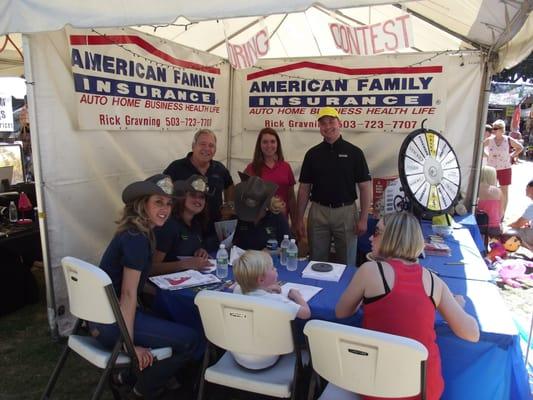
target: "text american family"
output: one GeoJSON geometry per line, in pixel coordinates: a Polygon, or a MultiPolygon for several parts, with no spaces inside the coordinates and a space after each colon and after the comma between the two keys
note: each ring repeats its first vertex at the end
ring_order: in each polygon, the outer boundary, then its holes
{"type": "MultiPolygon", "coordinates": [[[[203,115],[196,118],[190,113],[219,114],[220,110],[216,93],[218,76],[202,71],[191,71],[146,63],[85,51],[73,48],[71,54],[75,91],[80,94],[79,103],[106,107],[106,112],[98,113],[99,125],[166,126],[210,127],[212,120],[203,115]],[[154,113],[144,117],[124,115],[124,111],[118,111],[119,115],[112,114],[109,106],[141,108],[147,110],[166,110],[167,116],[163,122],[154,113]],[[167,113],[172,111],[180,112],[175,117],[167,113]],[[138,79],[132,81],[126,78],[138,79]]],[[[314,114],[320,107],[329,106],[337,107],[342,116],[370,115],[372,120],[356,122],[347,120],[346,128],[383,128],[383,122],[374,119],[376,114],[400,115],[435,114],[434,93],[431,86],[435,76],[417,74],[413,76],[375,76],[344,79],[307,79],[303,78],[254,80],[248,83],[248,114],[253,115],[277,116],[282,117],[314,114]]],[[[315,127],[314,123],[302,121],[300,116],[300,120],[265,120],[265,125],[280,128],[305,127],[315,127]]],[[[414,128],[417,122],[404,119],[391,128],[414,128]]]]}

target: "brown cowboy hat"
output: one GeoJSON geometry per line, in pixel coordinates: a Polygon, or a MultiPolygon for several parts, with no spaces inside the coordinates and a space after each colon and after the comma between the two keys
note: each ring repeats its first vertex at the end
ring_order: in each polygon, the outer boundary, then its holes
{"type": "Polygon", "coordinates": [[[129,203],[142,196],[154,195],[173,196],[173,186],[171,178],[169,176],[162,174],[156,174],[142,181],[138,181],[130,184],[122,191],[122,199],[124,203],[129,203]]]}
{"type": "Polygon", "coordinates": [[[254,222],[262,211],[267,209],[271,199],[278,187],[277,184],[264,180],[256,176],[250,176],[249,178],[235,186],[235,210],[238,218],[244,221],[250,222],[254,222]]]}
{"type": "Polygon", "coordinates": [[[191,175],[188,179],[184,180],[179,180],[174,183],[174,194],[177,196],[184,196],[188,192],[200,192],[206,195],[212,195],[209,190],[208,181],[205,176],[194,174],[196,175],[191,175]]]}

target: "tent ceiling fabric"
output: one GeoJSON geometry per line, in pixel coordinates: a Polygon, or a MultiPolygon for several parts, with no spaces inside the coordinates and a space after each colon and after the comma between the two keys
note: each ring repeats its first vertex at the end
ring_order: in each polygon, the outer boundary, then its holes
{"type": "MultiPolygon", "coordinates": [[[[333,20],[326,10],[337,10],[348,18],[340,17],[346,24],[356,25],[379,21],[406,11],[417,17],[414,29],[415,39],[415,51],[435,51],[479,48],[495,52],[501,48],[496,68],[509,67],[519,62],[531,52],[532,33],[530,12],[533,8],[533,0],[426,0],[412,1],[360,0],[355,8],[353,0],[327,0],[317,3],[307,0],[282,1],[278,0],[263,0],[259,2],[251,2],[247,0],[209,0],[193,2],[160,0],[101,0],[97,1],[65,0],[4,0],[0,5],[0,34],[14,32],[26,33],[57,30],[68,24],[82,28],[115,27],[166,24],[166,28],[158,28],[155,34],[201,50],[206,50],[225,57],[224,26],[228,36],[244,28],[244,32],[232,39],[238,42],[251,34],[245,30],[257,28],[256,20],[265,15],[264,23],[271,33],[280,25],[272,39],[270,57],[328,56],[339,55],[340,51],[333,45],[328,26],[318,21],[333,20]],[[167,24],[186,24],[199,21],[187,28],[167,24]],[[519,40],[510,40],[521,34],[519,40]]],[[[153,27],[143,27],[145,31],[154,33],[153,27]]]]}
{"type": "Polygon", "coordinates": [[[24,72],[24,66],[22,54],[22,50],[21,35],[17,34],[12,34],[10,35],[4,35],[0,36],[0,76],[21,76],[24,72]]]}

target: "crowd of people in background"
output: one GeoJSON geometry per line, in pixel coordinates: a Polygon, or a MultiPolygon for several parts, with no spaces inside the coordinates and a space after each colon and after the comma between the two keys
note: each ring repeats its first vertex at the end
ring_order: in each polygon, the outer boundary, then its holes
{"type": "MultiPolygon", "coordinates": [[[[512,182],[512,165],[518,161],[519,157],[524,151],[524,142],[529,140],[529,135],[524,139],[517,128],[506,134],[506,122],[500,119],[495,121],[492,125],[486,125],[483,143],[484,144],[483,165],[481,170],[477,211],[487,214],[488,220],[488,236],[497,239],[501,233],[513,234],[520,238],[522,245],[531,250],[533,246],[532,222],[533,218],[533,205],[528,206],[519,218],[507,225],[504,224],[505,213],[509,203],[508,187],[512,182]]],[[[529,199],[533,199],[533,181],[530,181],[526,187],[526,195],[529,199]]]]}

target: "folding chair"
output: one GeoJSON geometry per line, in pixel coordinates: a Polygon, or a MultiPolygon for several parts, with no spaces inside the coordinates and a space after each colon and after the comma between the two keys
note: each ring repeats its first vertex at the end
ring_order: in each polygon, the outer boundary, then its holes
{"type": "Polygon", "coordinates": [[[413,339],[319,320],[311,320],[304,326],[304,334],[307,336],[313,370],[308,398],[310,400],[314,398],[316,385],[320,383],[320,376],[330,382],[320,397],[321,400],[329,399],[356,398],[355,393],[372,396],[396,398],[421,394],[421,398],[425,400],[425,385],[426,363],[428,352],[424,345],[413,339]]]}
{"type": "Polygon", "coordinates": [[[198,400],[202,400],[207,382],[250,392],[281,398],[295,398],[297,377],[303,368],[301,352],[295,342],[294,327],[294,317],[282,302],[258,297],[204,290],[196,295],[195,302],[199,310],[206,337],[208,341],[203,363],[198,396],[198,400]],[[250,370],[238,365],[230,352],[246,353],[252,355],[281,355],[280,359],[271,367],[261,370],[250,370]],[[216,346],[226,351],[222,357],[212,365],[212,356],[216,351],[216,346]]]}
{"type": "MultiPolygon", "coordinates": [[[[49,399],[57,379],[70,351],[74,352],[98,368],[103,369],[103,373],[93,394],[92,399],[98,399],[102,393],[105,383],[109,381],[113,369],[132,367],[138,379],[141,379],[133,344],[130,337],[121,312],[118,300],[109,277],[102,269],[73,257],[66,257],[61,260],[66,281],[71,313],[78,318],[72,333],[68,338],[68,342],[54,370],[41,399],[49,399]],[[111,352],[105,348],[93,337],[78,335],[83,320],[107,324],[117,322],[121,333],[111,352]]],[[[171,347],[152,349],[153,357],[161,360],[169,357],[173,354],[171,347]]],[[[120,399],[119,393],[111,387],[115,399],[120,399]]]]}

